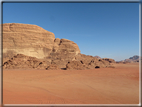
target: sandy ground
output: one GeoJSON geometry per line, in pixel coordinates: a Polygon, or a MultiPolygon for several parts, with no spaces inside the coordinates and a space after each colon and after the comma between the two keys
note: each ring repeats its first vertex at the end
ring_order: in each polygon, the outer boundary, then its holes
{"type": "Polygon", "coordinates": [[[3,70],[3,103],[6,104],[139,104],[139,65],[137,64],[115,64],[116,68],[102,68],[87,70],[32,70],[3,70]]]}

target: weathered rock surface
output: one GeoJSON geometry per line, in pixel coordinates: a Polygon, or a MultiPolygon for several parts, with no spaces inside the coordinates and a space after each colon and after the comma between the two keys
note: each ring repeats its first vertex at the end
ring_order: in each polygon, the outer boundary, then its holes
{"type": "MultiPolygon", "coordinates": [[[[7,23],[9,24],[3,24],[3,53],[7,53],[10,55],[6,55],[10,57],[17,54],[23,54],[25,55],[34,57],[42,59],[45,57],[49,56],[52,53],[61,53],[59,54],[66,52],[64,51],[69,52],[77,54],[80,52],[79,48],[75,42],[65,39],[61,39],[61,40],[58,38],[55,39],[55,37],[53,33],[43,29],[43,28],[40,27],[35,25],[25,24],[7,23]]],[[[5,57],[5,55],[3,56],[5,57]]]]}
{"type": "Polygon", "coordinates": [[[114,68],[114,66],[110,64],[110,62],[104,59],[99,59],[95,57],[87,55],[82,54],[78,54],[75,58],[75,60],[73,61],[68,62],[66,66],[66,69],[69,70],[78,69],[76,70],[88,69],[103,68],[107,67],[112,68],[114,68]]]}
{"type": "Polygon", "coordinates": [[[54,41],[55,37],[53,33],[50,32],[43,29],[43,28],[36,26],[38,25],[23,24],[9,23],[7,24],[3,24],[3,53],[8,53],[8,51],[11,51],[11,53],[15,54],[22,54],[38,58],[42,59],[43,58],[49,55],[52,50],[53,44],[54,46],[54,41]]]}
{"type": "Polygon", "coordinates": [[[47,68],[49,66],[50,62],[41,60],[34,57],[27,56],[22,54],[18,54],[16,55],[9,60],[5,61],[3,64],[3,68],[6,69],[17,69],[21,68],[24,69],[22,68],[26,69],[29,68],[27,69],[33,68],[31,69],[35,68],[33,69],[39,68],[40,69],[42,68],[38,66],[42,66],[40,65],[44,66],[43,69],[47,68]]]}
{"type": "Polygon", "coordinates": [[[100,59],[100,58],[82,54],[81,55],[80,50],[77,44],[67,39],[63,39],[55,38],[54,34],[51,32],[47,31],[40,27],[35,25],[23,24],[9,23],[7,24],[3,24],[3,68],[6,69],[20,69],[18,68],[43,69],[52,70],[57,69],[55,70],[62,69],[89,69],[105,67],[109,67],[111,62],[115,61],[111,59],[100,59]]]}
{"type": "Polygon", "coordinates": [[[108,58],[103,58],[101,59],[109,62],[112,63],[116,63],[114,59],[108,58]]]}
{"type": "Polygon", "coordinates": [[[70,61],[72,62],[68,62],[67,66],[66,64],[66,69],[69,70],[75,70],[73,69],[80,70],[85,69],[85,64],[83,64],[79,61],[70,61]]]}
{"type": "Polygon", "coordinates": [[[59,65],[54,64],[50,64],[46,69],[47,70],[58,70],[61,69],[57,66],[59,65]]]}
{"type": "Polygon", "coordinates": [[[82,54],[77,55],[78,59],[76,57],[74,60],[70,60],[70,61],[66,63],[63,59],[63,62],[62,60],[58,60],[60,62],[56,63],[57,60],[53,60],[54,61],[50,62],[45,59],[37,59],[36,57],[32,57],[21,54],[18,54],[16,55],[10,59],[4,62],[3,63],[3,68],[6,69],[38,69],[55,70],[63,69],[66,70],[71,70],[75,69],[78,70],[89,69],[100,68],[109,67],[113,68],[113,67],[108,61],[101,59],[96,58],[91,56],[87,56],[82,54]],[[65,66],[64,68],[60,66],[65,66]]]}
{"type": "Polygon", "coordinates": [[[52,59],[51,63],[54,64],[58,65],[60,68],[65,68],[67,63],[70,61],[72,61],[76,55],[78,55],[80,52],[78,45],[72,41],[65,39],[57,39],[59,38],[55,39],[55,43],[53,49],[53,51],[49,54],[51,55],[47,58],[48,60],[50,56],[51,61],[52,59]]]}

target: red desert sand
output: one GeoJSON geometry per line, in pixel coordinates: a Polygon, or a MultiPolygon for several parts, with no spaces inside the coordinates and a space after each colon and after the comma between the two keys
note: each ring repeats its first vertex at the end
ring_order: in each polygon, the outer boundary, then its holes
{"type": "Polygon", "coordinates": [[[18,70],[20,69],[14,70],[4,69],[3,72],[3,103],[6,104],[139,104],[139,64],[137,63],[129,63],[127,64],[114,64],[115,68],[103,68],[84,70],[18,70]]]}

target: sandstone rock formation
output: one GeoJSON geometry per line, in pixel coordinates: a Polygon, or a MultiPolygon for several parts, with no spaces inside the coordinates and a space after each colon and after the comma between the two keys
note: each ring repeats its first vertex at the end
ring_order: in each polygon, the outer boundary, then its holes
{"type": "Polygon", "coordinates": [[[9,23],[7,24],[3,24],[3,53],[8,53],[9,51],[13,54],[17,54],[17,53],[26,55],[31,56],[42,59],[43,58],[49,55],[52,50],[53,44],[54,46],[54,41],[55,37],[53,33],[50,32],[45,30],[42,28],[35,25],[23,24],[9,23]]]}
{"type": "MultiPolygon", "coordinates": [[[[26,68],[24,69],[28,68],[28,69],[32,68],[36,68],[40,65],[43,64],[42,61],[41,61],[38,59],[34,57],[30,57],[22,54],[18,54],[16,55],[10,59],[8,60],[3,63],[3,68],[10,69],[17,69],[22,68],[20,69],[26,68]]],[[[47,68],[48,64],[48,62],[46,65],[47,68]]]]}
{"type": "Polygon", "coordinates": [[[3,68],[6,69],[38,69],[55,70],[63,69],[66,70],[71,70],[75,69],[78,70],[89,69],[100,68],[109,67],[113,68],[113,67],[108,61],[101,59],[96,58],[91,56],[88,56],[81,54],[75,57],[79,57],[77,58],[79,59],[75,58],[77,59],[70,61],[72,60],[68,61],[70,62],[64,63],[64,61],[60,60],[60,63],[63,63],[63,64],[60,65],[59,63],[55,64],[57,63],[50,62],[45,59],[37,59],[36,57],[32,57],[21,54],[18,54],[16,55],[10,59],[4,62],[3,64],[3,68]],[[63,68],[59,66],[64,65],[65,67],[63,68]]]}
{"type": "Polygon", "coordinates": [[[113,68],[115,67],[111,65],[110,62],[104,59],[99,59],[95,57],[87,55],[82,54],[78,54],[75,58],[75,60],[73,61],[68,62],[66,66],[66,69],[69,70],[78,69],[76,70],[88,69],[101,68],[110,67],[108,68],[113,68]]]}
{"type": "Polygon", "coordinates": [[[76,69],[77,70],[81,70],[86,69],[85,64],[84,64],[80,61],[70,61],[72,62],[68,62],[67,66],[66,64],[66,69],[68,70],[72,70],[76,69]]]}
{"type": "Polygon", "coordinates": [[[102,59],[111,63],[115,63],[115,60],[110,58],[102,58],[102,59]]]}
{"type": "Polygon", "coordinates": [[[10,23],[6,24],[3,24],[3,68],[6,69],[17,69],[22,68],[27,69],[43,69],[52,70],[57,69],[55,70],[62,69],[91,69],[105,67],[109,67],[111,62],[115,62],[114,60],[110,59],[102,59],[95,57],[87,55],[81,54],[78,45],[72,41],[65,39],[63,39],[55,38],[54,34],[48,31],[47,31],[40,27],[35,25],[23,24],[10,23]]]}
{"type": "Polygon", "coordinates": [[[4,53],[3,57],[9,57],[9,58],[17,54],[23,54],[29,56],[35,57],[40,59],[44,59],[44,58],[49,56],[52,54],[61,54],[66,52],[67,53],[72,53],[77,54],[80,52],[79,48],[76,43],[66,39],[61,39],[61,40],[58,38],[55,39],[55,37],[53,33],[43,29],[43,28],[40,27],[35,25],[25,24],[7,23],[9,24],[3,24],[3,53],[4,53]]]}
{"type": "Polygon", "coordinates": [[[50,64],[46,69],[47,70],[58,70],[61,69],[57,66],[59,65],[54,64],[50,64]]]}
{"type": "Polygon", "coordinates": [[[67,63],[72,60],[73,60],[75,56],[79,54],[80,52],[78,45],[72,41],[65,39],[61,39],[61,40],[59,39],[55,39],[55,43],[53,49],[53,51],[51,52],[49,57],[47,57],[48,60],[50,56],[51,62],[52,64],[56,64],[57,65],[61,68],[65,68],[67,63]],[[56,41],[59,41],[60,40],[60,43],[56,41]]]}

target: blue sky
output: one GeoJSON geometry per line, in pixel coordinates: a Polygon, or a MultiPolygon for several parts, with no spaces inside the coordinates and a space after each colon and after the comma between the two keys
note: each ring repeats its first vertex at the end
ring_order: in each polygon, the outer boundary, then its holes
{"type": "Polygon", "coordinates": [[[126,59],[134,55],[139,55],[139,3],[3,3],[3,23],[17,23],[34,24],[54,33],[56,38],[65,38],[73,41],[78,44],[82,54],[90,55],[95,56],[97,55],[103,58],[112,58],[117,61],[126,59]]]}

